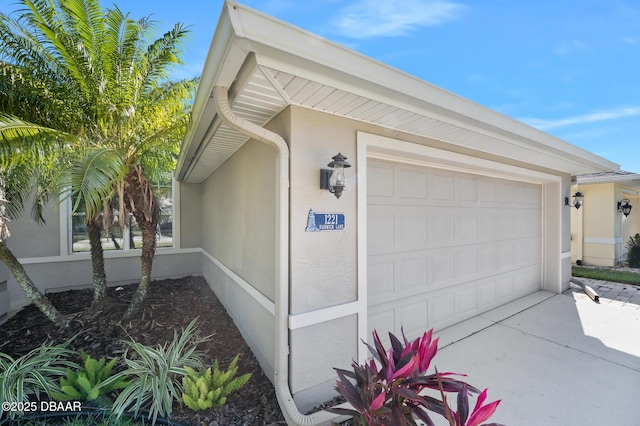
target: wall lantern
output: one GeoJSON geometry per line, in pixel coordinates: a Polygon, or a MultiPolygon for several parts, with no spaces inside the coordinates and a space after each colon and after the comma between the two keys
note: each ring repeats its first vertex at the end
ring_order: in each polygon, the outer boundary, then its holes
{"type": "Polygon", "coordinates": [[[326,165],[332,169],[320,169],[320,188],[328,190],[336,196],[339,199],[346,185],[346,180],[343,169],[351,167],[350,162],[344,161],[348,158],[339,153],[331,158],[334,160],[326,165]]]}
{"type": "Polygon", "coordinates": [[[622,213],[626,217],[628,217],[631,211],[633,206],[629,204],[631,200],[627,199],[622,199],[622,200],[618,202],[618,211],[622,213]]]}
{"type": "Polygon", "coordinates": [[[568,206],[574,207],[578,209],[582,206],[584,197],[582,193],[578,191],[573,196],[574,200],[572,205],[569,201],[569,197],[565,197],[565,205],[568,206]]]}

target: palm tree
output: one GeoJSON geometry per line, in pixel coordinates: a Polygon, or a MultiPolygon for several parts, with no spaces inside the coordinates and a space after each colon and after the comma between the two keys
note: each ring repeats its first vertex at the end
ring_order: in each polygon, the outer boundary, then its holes
{"type": "MultiPolygon", "coordinates": [[[[103,10],[98,0],[62,0],[55,2],[18,0],[23,7],[17,19],[0,14],[0,57],[21,68],[64,102],[61,113],[70,117],[70,121],[50,128],[68,134],[79,149],[80,154],[73,162],[68,182],[74,200],[74,209],[84,209],[90,232],[96,232],[101,214],[117,194],[121,226],[126,226],[132,214],[142,232],[141,277],[138,288],[127,311],[127,315],[133,313],[148,291],[155,248],[155,233],[160,210],[148,178],[172,170],[188,118],[187,111],[197,85],[197,79],[170,82],[170,72],[179,62],[180,46],[188,32],[180,23],[160,38],[150,43],[154,25],[148,17],[134,21],[117,8],[103,10]]],[[[94,270],[94,285],[101,267],[97,260],[102,258],[101,248],[94,251],[92,245],[92,259],[94,270]]],[[[102,298],[96,289],[94,300],[102,298]]]]}
{"type": "MultiPolygon", "coordinates": [[[[6,240],[10,237],[9,226],[9,221],[20,217],[27,201],[31,198],[33,202],[31,213],[34,220],[40,224],[44,224],[43,208],[47,203],[50,195],[55,194],[55,186],[53,182],[57,157],[53,151],[46,152],[47,145],[52,148],[56,147],[56,143],[46,144],[42,147],[30,145],[25,146],[18,143],[14,137],[9,140],[2,138],[3,146],[0,157],[0,261],[5,263],[16,280],[28,297],[46,316],[60,327],[65,327],[69,326],[69,320],[55,308],[36,286],[16,257],[6,244],[6,240]],[[9,147],[14,151],[9,156],[9,147]]],[[[6,122],[6,117],[0,116],[0,121],[6,122]]],[[[14,134],[20,133],[14,130],[14,134]]]]}

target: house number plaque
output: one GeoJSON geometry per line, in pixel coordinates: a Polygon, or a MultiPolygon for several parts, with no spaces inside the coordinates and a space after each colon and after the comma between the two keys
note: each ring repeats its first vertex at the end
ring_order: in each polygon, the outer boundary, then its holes
{"type": "Polygon", "coordinates": [[[345,215],[342,213],[317,213],[310,209],[308,215],[307,225],[305,231],[308,232],[315,232],[329,230],[345,230],[345,215]]]}

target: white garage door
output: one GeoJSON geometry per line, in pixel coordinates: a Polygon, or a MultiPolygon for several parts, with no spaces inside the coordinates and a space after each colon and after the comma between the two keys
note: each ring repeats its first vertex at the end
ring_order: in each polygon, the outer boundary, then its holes
{"type": "Polygon", "coordinates": [[[408,337],[415,337],[430,328],[440,329],[541,289],[541,185],[369,159],[367,171],[368,323],[369,335],[373,328],[384,334],[388,331],[399,333],[402,325],[408,337]]]}

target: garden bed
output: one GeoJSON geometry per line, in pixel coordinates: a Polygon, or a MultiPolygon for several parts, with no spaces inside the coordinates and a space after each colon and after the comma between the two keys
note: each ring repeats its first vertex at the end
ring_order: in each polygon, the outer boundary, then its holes
{"type": "Polygon", "coordinates": [[[78,334],[68,347],[78,351],[83,350],[93,357],[122,358],[125,348],[121,340],[134,340],[149,346],[161,345],[172,340],[175,332],[185,328],[196,316],[200,336],[214,335],[212,339],[199,346],[211,365],[216,358],[223,369],[240,353],[238,374],[251,373],[252,377],[243,388],[229,396],[226,404],[219,408],[196,412],[175,402],[171,419],[186,425],[230,426],[243,425],[286,425],[276,399],[274,388],[224,308],[202,277],[185,277],[155,281],[150,285],[150,293],[138,313],[129,321],[121,320],[136,285],[108,289],[109,307],[101,312],[91,312],[88,308],[91,304],[93,294],[91,289],[69,291],[47,295],[54,305],[72,319],[69,329],[60,330],[33,306],[24,308],[0,326],[0,351],[15,357],[22,355],[44,343],[59,344],[78,334]]]}

